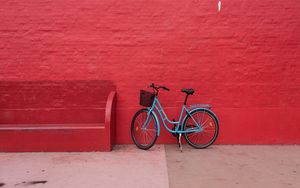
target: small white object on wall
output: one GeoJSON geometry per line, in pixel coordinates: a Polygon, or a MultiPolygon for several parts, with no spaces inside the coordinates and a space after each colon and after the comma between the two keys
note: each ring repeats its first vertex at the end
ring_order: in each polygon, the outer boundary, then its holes
{"type": "Polygon", "coordinates": [[[218,10],[220,13],[221,9],[221,1],[219,0],[218,3],[218,10]]]}

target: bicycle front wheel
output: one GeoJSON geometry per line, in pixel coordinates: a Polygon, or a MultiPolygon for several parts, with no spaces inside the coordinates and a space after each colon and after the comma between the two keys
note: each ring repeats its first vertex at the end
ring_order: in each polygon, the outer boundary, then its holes
{"type": "Polygon", "coordinates": [[[214,143],[217,138],[219,130],[219,126],[218,121],[214,114],[209,111],[210,110],[204,109],[197,109],[191,113],[191,116],[187,117],[183,123],[183,130],[195,129],[199,128],[198,127],[195,122],[195,121],[202,127],[202,131],[201,132],[197,132],[185,133],[184,136],[188,144],[195,148],[199,149],[203,149],[206,148],[214,143]]]}
{"type": "Polygon", "coordinates": [[[131,127],[131,133],[132,139],[136,146],[141,149],[146,150],[150,149],[155,143],[157,139],[158,135],[157,136],[158,129],[156,119],[155,119],[153,114],[151,113],[148,119],[147,124],[144,128],[143,126],[147,119],[149,109],[140,109],[134,116],[132,120],[131,127]]]}

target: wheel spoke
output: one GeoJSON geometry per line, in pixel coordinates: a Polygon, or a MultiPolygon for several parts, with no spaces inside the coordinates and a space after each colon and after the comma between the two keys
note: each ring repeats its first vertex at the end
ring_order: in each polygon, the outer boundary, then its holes
{"type": "Polygon", "coordinates": [[[145,114],[143,114],[143,117],[140,117],[140,127],[142,128],[146,121],[146,120],[145,116],[144,118],[145,114]]]}
{"type": "Polygon", "coordinates": [[[195,138],[197,135],[197,133],[192,133],[189,135],[191,138],[195,138]]]}
{"type": "Polygon", "coordinates": [[[147,136],[148,139],[150,137],[151,139],[152,135],[147,131],[145,131],[145,133],[147,136]]]}
{"type": "Polygon", "coordinates": [[[204,128],[204,126],[209,120],[208,118],[202,125],[201,123],[201,127],[204,128]]]}
{"type": "Polygon", "coordinates": [[[201,123],[204,118],[205,112],[202,112],[202,116],[201,121],[201,123]]]}
{"type": "Polygon", "coordinates": [[[208,132],[212,133],[210,132],[215,132],[215,130],[213,129],[207,129],[202,132],[204,132],[208,133],[208,132]]]}
{"type": "Polygon", "coordinates": [[[138,136],[138,137],[141,142],[142,138],[142,133],[143,132],[139,131],[138,136]]]}
{"type": "Polygon", "coordinates": [[[137,122],[140,128],[142,127],[142,123],[143,123],[140,117],[137,117],[137,122]]]}
{"type": "Polygon", "coordinates": [[[144,137],[143,135],[144,143],[145,146],[146,144],[146,135],[147,134],[143,133],[144,137]]]}
{"type": "Polygon", "coordinates": [[[147,131],[152,132],[158,132],[154,129],[147,129],[147,131]]]}
{"type": "Polygon", "coordinates": [[[202,136],[202,134],[198,133],[196,139],[196,143],[200,143],[197,141],[201,140],[202,136]]]}

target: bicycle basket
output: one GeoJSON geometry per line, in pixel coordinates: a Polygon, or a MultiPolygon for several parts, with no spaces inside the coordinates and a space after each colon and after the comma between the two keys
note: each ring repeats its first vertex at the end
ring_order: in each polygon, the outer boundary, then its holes
{"type": "Polygon", "coordinates": [[[140,90],[140,105],[147,107],[151,107],[153,103],[155,96],[156,95],[152,93],[144,90],[140,90]]]}

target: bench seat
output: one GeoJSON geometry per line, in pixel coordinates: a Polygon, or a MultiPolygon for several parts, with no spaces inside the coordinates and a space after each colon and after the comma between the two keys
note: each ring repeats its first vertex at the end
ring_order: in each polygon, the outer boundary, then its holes
{"type": "Polygon", "coordinates": [[[115,119],[115,107],[116,97],[115,87],[110,82],[104,81],[50,81],[42,82],[0,82],[0,151],[5,152],[32,152],[36,151],[45,152],[89,151],[111,151],[114,143],[115,119]]]}

